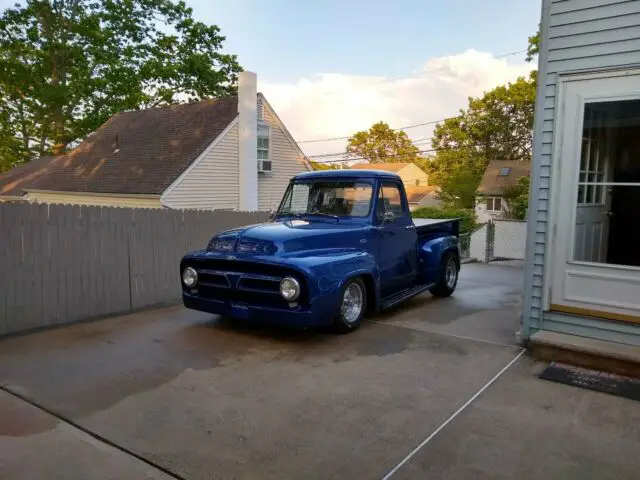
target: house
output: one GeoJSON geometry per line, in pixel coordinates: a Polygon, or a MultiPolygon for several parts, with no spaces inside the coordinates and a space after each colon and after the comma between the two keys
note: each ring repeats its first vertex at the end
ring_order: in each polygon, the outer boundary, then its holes
{"type": "Polygon", "coordinates": [[[529,176],[530,166],[530,162],[526,161],[508,160],[491,160],[484,173],[476,192],[475,212],[478,223],[486,223],[492,219],[508,218],[509,212],[508,199],[505,194],[516,185],[518,180],[522,177],[529,176]]]}
{"type": "Polygon", "coordinates": [[[521,336],[536,352],[570,352],[584,364],[588,362],[586,352],[597,352],[619,359],[640,355],[640,187],[640,1],[543,0],[530,198],[528,220],[521,336]]]}
{"type": "Polygon", "coordinates": [[[311,168],[306,157],[262,94],[257,93],[256,74],[244,71],[240,76],[237,96],[151,109],[117,113],[77,147],[63,156],[41,158],[16,168],[0,176],[0,199],[8,200],[23,199],[37,202],[157,208],[192,209],[267,210],[277,207],[291,177],[311,168]]]}
{"type": "Polygon", "coordinates": [[[439,197],[440,189],[438,186],[405,186],[408,201],[410,210],[413,211],[418,208],[423,207],[435,207],[440,206],[441,202],[439,197]]]}
{"type": "Polygon", "coordinates": [[[422,169],[413,163],[362,163],[351,166],[352,169],[381,170],[395,173],[399,175],[402,180],[405,187],[414,186],[429,186],[428,175],[422,169]]]}

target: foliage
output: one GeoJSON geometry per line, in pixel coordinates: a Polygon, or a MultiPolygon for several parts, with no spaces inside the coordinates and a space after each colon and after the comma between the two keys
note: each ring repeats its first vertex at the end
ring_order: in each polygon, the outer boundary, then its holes
{"type": "Polygon", "coordinates": [[[532,139],[535,99],[535,76],[530,76],[529,80],[521,76],[516,82],[497,87],[479,98],[469,98],[469,107],[461,111],[458,117],[448,119],[436,126],[431,144],[437,155],[428,164],[429,181],[442,187],[441,198],[445,204],[463,208],[473,208],[475,192],[490,159],[520,159],[527,162],[531,157],[532,139]]]}
{"type": "Polygon", "coordinates": [[[538,26],[538,29],[535,35],[528,37],[528,44],[526,60],[528,62],[532,62],[539,53],[540,41],[540,26],[538,26]]]}
{"type": "Polygon", "coordinates": [[[311,160],[310,159],[310,163],[314,171],[330,170],[335,169],[340,169],[339,165],[335,164],[336,163],[329,164],[318,162],[311,160]]]}
{"type": "Polygon", "coordinates": [[[442,181],[440,185],[441,190],[439,197],[443,204],[448,207],[452,208],[473,209],[475,204],[476,192],[479,183],[482,178],[475,173],[467,170],[459,170],[454,173],[442,181]]]}
{"type": "Polygon", "coordinates": [[[193,20],[192,11],[183,1],[161,0],[29,0],[4,11],[0,17],[0,111],[4,113],[0,121],[0,163],[1,167],[49,153],[61,154],[69,147],[80,141],[116,112],[227,95],[234,92],[238,73],[241,69],[233,55],[222,54],[220,50],[224,39],[218,27],[193,20]]]}
{"type": "Polygon", "coordinates": [[[464,209],[433,207],[420,207],[412,212],[412,218],[432,218],[437,219],[460,218],[460,233],[467,233],[474,229],[476,225],[475,215],[473,211],[474,210],[464,209]]]}
{"type": "Polygon", "coordinates": [[[509,217],[519,220],[525,220],[528,206],[530,179],[528,176],[523,176],[518,179],[516,184],[503,193],[503,196],[507,199],[509,212],[509,217]]]}
{"type": "Polygon", "coordinates": [[[531,159],[532,134],[535,99],[535,81],[531,78],[520,77],[513,83],[509,83],[505,86],[499,86],[486,93],[480,98],[469,98],[469,106],[456,117],[448,119],[436,126],[431,146],[437,151],[451,149],[459,150],[482,160],[476,163],[483,169],[489,159],[531,159]]]}
{"type": "Polygon", "coordinates": [[[371,127],[368,131],[362,131],[358,132],[348,139],[346,151],[348,155],[352,157],[365,159],[372,163],[401,162],[414,162],[418,157],[419,149],[412,142],[404,131],[391,129],[388,124],[382,122],[378,122],[371,127]]]}

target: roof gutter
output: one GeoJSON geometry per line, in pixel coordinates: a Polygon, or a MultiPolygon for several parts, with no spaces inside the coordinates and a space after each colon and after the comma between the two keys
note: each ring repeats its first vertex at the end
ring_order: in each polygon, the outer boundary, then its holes
{"type": "Polygon", "coordinates": [[[86,192],[68,191],[45,190],[35,189],[23,189],[27,193],[33,193],[54,194],[78,196],[108,197],[114,198],[127,198],[150,199],[159,199],[161,195],[159,194],[135,194],[113,193],[86,192]]]}

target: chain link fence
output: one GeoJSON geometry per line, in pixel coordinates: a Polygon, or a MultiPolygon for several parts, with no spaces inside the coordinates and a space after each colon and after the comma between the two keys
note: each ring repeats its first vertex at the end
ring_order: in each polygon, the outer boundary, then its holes
{"type": "Polygon", "coordinates": [[[524,260],[525,256],[527,226],[526,222],[514,220],[494,220],[480,226],[469,235],[469,253],[468,258],[474,260],[485,263],[493,261],[504,260],[524,260]]]}

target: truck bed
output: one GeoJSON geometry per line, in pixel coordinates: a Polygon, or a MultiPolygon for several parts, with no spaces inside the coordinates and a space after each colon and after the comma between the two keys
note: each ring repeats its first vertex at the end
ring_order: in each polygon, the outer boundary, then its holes
{"type": "Polygon", "coordinates": [[[419,238],[428,235],[432,236],[433,234],[440,233],[443,235],[452,235],[459,236],[459,218],[447,219],[438,219],[414,218],[413,222],[416,227],[416,231],[419,238]]]}

